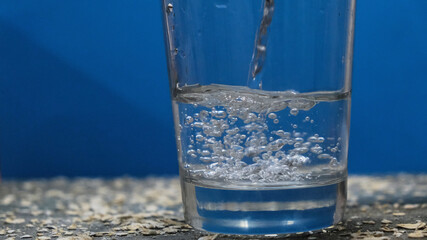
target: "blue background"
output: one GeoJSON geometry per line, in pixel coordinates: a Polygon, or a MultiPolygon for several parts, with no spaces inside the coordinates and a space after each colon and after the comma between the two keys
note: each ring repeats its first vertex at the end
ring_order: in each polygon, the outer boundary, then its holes
{"type": "MultiPolygon", "coordinates": [[[[127,174],[137,176],[152,174],[177,174],[177,166],[159,0],[95,0],[91,1],[79,0],[68,1],[46,0],[1,0],[0,5],[0,158],[3,176],[7,178],[46,177],[59,175],[76,176],[114,176],[127,174]]],[[[353,88],[352,118],[349,163],[350,173],[417,172],[427,171],[427,121],[426,100],[427,78],[427,0],[359,0],[357,4],[353,88]]]]}

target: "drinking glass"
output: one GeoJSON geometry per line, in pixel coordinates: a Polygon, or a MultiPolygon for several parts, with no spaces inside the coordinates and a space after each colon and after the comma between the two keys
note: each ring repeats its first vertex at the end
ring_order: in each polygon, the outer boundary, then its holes
{"type": "Polygon", "coordinates": [[[348,150],[355,0],[162,0],[162,6],[165,38],[181,184],[185,218],[194,228],[212,232],[231,234],[276,234],[307,231],[327,227],[342,220],[346,201],[347,161],[348,150]]]}

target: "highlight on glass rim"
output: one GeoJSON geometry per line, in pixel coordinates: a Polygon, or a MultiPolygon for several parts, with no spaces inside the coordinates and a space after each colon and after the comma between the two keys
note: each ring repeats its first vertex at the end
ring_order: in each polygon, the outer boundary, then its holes
{"type": "Polygon", "coordinates": [[[346,203],[347,165],[350,113],[355,0],[294,1],[254,0],[212,1],[163,0],[164,27],[182,192],[185,218],[188,223],[197,229],[218,233],[233,234],[279,234],[317,230],[337,223],[342,220],[346,203]]]}

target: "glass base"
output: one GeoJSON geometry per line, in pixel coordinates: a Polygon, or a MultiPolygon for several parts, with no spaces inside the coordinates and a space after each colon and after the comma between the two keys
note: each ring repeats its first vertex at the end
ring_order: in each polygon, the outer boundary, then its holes
{"type": "Polygon", "coordinates": [[[217,233],[228,234],[258,235],[271,234],[281,234],[310,231],[327,227],[342,221],[346,200],[346,179],[332,184],[316,186],[311,186],[278,188],[236,189],[228,189],[209,186],[203,186],[188,182],[183,179],[182,184],[185,220],[196,229],[217,233]]]}

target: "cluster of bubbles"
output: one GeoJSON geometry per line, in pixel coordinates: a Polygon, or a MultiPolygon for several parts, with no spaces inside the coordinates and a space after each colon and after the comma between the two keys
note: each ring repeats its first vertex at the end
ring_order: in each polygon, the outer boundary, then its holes
{"type": "MultiPolygon", "coordinates": [[[[289,116],[297,116],[301,110],[310,110],[317,102],[307,99],[299,98],[296,92],[283,92],[279,95],[274,96],[256,93],[250,90],[246,91],[236,91],[236,89],[222,89],[218,86],[207,91],[195,91],[180,95],[180,101],[190,103],[184,106],[191,109],[183,112],[184,118],[181,124],[181,137],[189,141],[184,147],[184,168],[194,175],[209,179],[222,179],[232,181],[248,180],[252,182],[266,182],[295,181],[311,178],[311,174],[307,172],[303,173],[297,170],[311,162],[310,157],[315,156],[320,160],[328,160],[330,165],[338,164],[337,159],[325,151],[333,153],[339,151],[338,145],[328,149],[322,148],[325,138],[316,134],[310,135],[294,130],[299,127],[293,123],[291,131],[277,130],[277,125],[280,121],[278,115],[282,115],[287,107],[289,107],[289,116]]],[[[303,122],[313,123],[312,119],[306,117],[303,122]]]]}

